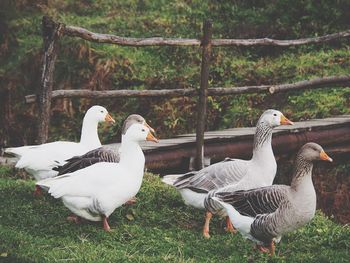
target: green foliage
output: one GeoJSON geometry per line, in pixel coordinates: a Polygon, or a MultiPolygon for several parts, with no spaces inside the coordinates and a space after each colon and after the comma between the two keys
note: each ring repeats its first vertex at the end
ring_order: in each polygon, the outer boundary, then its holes
{"type": "MultiPolygon", "coordinates": [[[[10,90],[12,94],[13,113],[10,121],[0,114],[0,123],[7,127],[1,133],[0,144],[12,145],[32,143],[35,136],[36,112],[34,107],[23,104],[23,96],[35,92],[40,82],[42,49],[41,36],[41,19],[43,15],[50,15],[55,19],[68,25],[80,26],[99,33],[108,33],[128,37],[149,37],[153,36],[191,38],[200,38],[202,22],[208,18],[213,20],[213,38],[246,38],[267,37],[288,39],[317,36],[348,29],[350,22],[348,14],[349,1],[344,0],[334,1],[328,0],[238,1],[199,1],[162,1],[147,0],[115,1],[90,0],[86,1],[60,0],[46,1],[6,1],[1,1],[0,30],[0,93],[10,90]],[[13,131],[28,130],[25,135],[13,131]]],[[[59,42],[59,55],[56,63],[54,89],[134,89],[195,88],[199,86],[200,63],[200,49],[192,47],[150,47],[138,48],[92,43],[76,38],[62,37],[59,42]]],[[[345,40],[324,45],[311,45],[292,48],[214,48],[210,70],[210,86],[238,86],[285,83],[324,76],[349,74],[350,62],[349,42],[345,40]]],[[[63,139],[79,139],[82,112],[93,104],[102,104],[117,117],[124,117],[132,113],[139,113],[156,126],[158,133],[162,138],[195,131],[196,98],[175,98],[171,99],[141,99],[71,100],[58,99],[53,102],[53,116],[50,128],[50,140],[63,139]]],[[[323,90],[291,93],[286,94],[231,96],[210,99],[208,107],[208,129],[213,130],[237,126],[254,125],[257,118],[266,108],[276,108],[286,112],[294,120],[350,112],[348,89],[327,87],[323,90]]],[[[116,141],[119,125],[110,130],[103,129],[102,142],[116,141]]]]}
{"type": "MultiPolygon", "coordinates": [[[[162,183],[158,176],[146,173],[144,181],[136,204],[132,206],[124,206],[116,210],[109,219],[113,232],[109,233],[104,232],[100,223],[87,222],[80,225],[69,224],[65,219],[70,213],[60,202],[46,195],[38,198],[33,196],[34,182],[20,179],[15,176],[7,177],[1,174],[0,183],[1,198],[0,203],[1,214],[0,237],[0,256],[2,262],[47,262],[60,261],[87,262],[203,262],[345,262],[349,259],[350,243],[350,227],[337,225],[318,212],[312,222],[302,228],[283,237],[281,243],[277,245],[276,256],[271,258],[256,251],[253,247],[253,243],[242,239],[239,234],[233,235],[226,233],[223,229],[224,221],[214,218],[211,225],[212,238],[208,241],[201,236],[201,229],[203,221],[203,215],[201,211],[185,206],[178,192],[162,183]]],[[[2,173],[7,168],[0,168],[2,173]]]]}

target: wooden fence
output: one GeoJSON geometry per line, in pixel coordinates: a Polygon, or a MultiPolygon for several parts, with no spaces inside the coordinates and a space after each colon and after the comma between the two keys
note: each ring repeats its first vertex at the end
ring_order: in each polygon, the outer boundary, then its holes
{"type": "Polygon", "coordinates": [[[42,21],[42,25],[44,48],[43,68],[40,89],[36,95],[30,95],[26,96],[26,102],[29,103],[37,102],[39,108],[38,137],[38,143],[43,143],[47,141],[50,116],[51,100],[54,98],[70,98],[74,97],[95,98],[128,97],[163,97],[190,96],[198,95],[196,134],[196,165],[197,169],[203,168],[204,152],[204,135],[206,119],[207,105],[207,96],[218,96],[249,93],[272,93],[290,90],[317,88],[336,86],[343,87],[350,86],[350,75],[325,77],[288,84],[236,87],[217,87],[209,88],[209,70],[211,53],[212,47],[225,46],[278,46],[285,47],[309,44],[327,43],[333,41],[350,37],[350,30],[314,38],[306,38],[294,40],[279,40],[266,38],[260,39],[212,39],[212,23],[208,21],[203,22],[203,36],[201,40],[195,39],[177,39],[157,37],[149,38],[127,38],[109,34],[101,34],[92,32],[80,27],[68,26],[62,23],[55,22],[51,18],[44,16],[42,21]],[[127,90],[94,91],[88,90],[52,90],[54,69],[57,56],[57,43],[60,37],[65,36],[78,37],[89,41],[127,46],[139,47],[148,46],[197,46],[202,49],[201,72],[200,85],[199,89],[127,90]]]}

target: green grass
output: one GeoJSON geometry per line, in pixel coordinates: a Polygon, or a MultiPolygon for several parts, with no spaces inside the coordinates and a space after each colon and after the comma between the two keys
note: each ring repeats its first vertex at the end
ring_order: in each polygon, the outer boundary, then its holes
{"type": "Polygon", "coordinates": [[[65,219],[69,212],[60,201],[47,196],[37,198],[32,195],[34,181],[24,179],[11,169],[0,167],[0,190],[1,194],[0,207],[1,211],[0,242],[0,261],[5,262],[323,262],[346,262],[350,257],[350,230],[348,226],[340,226],[328,219],[319,212],[311,223],[300,229],[283,237],[281,243],[277,246],[276,255],[271,258],[254,250],[252,242],[244,240],[239,234],[233,235],[224,232],[222,220],[214,219],[211,225],[212,239],[206,241],[201,235],[201,229],[203,221],[203,212],[185,206],[177,192],[168,186],[163,185],[158,176],[147,173],[136,204],[132,206],[118,208],[110,218],[110,224],[113,229],[113,233],[107,233],[103,231],[100,223],[86,223],[79,225],[68,223],[65,219]]]}

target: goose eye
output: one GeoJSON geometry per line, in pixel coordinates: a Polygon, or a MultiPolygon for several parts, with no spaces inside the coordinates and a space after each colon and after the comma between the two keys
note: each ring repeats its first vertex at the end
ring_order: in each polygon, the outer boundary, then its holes
{"type": "Polygon", "coordinates": [[[277,116],[276,112],[275,114],[274,112],[273,116],[277,116]]]}
{"type": "Polygon", "coordinates": [[[145,129],[142,129],[142,132],[145,132],[145,129]]]}
{"type": "Polygon", "coordinates": [[[103,113],[103,111],[100,112],[103,113]]]}

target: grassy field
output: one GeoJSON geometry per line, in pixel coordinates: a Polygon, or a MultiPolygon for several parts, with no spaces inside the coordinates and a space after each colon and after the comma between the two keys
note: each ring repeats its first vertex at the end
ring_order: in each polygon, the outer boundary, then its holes
{"type": "Polygon", "coordinates": [[[32,195],[34,184],[32,180],[24,179],[17,173],[8,168],[0,167],[0,190],[1,194],[0,207],[1,211],[0,240],[0,262],[7,262],[323,262],[347,262],[350,257],[350,227],[338,225],[319,212],[311,223],[297,231],[284,236],[276,251],[276,256],[271,258],[256,251],[250,241],[246,241],[238,234],[234,235],[223,232],[223,220],[213,219],[211,232],[213,237],[209,240],[205,240],[201,235],[203,212],[185,206],[177,192],[169,187],[162,184],[158,176],[147,173],[136,204],[132,206],[124,207],[117,209],[110,218],[110,224],[113,229],[113,233],[107,233],[102,230],[101,224],[95,223],[87,223],[76,225],[67,222],[66,218],[70,213],[59,201],[47,196],[37,198],[32,195]]]}

